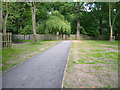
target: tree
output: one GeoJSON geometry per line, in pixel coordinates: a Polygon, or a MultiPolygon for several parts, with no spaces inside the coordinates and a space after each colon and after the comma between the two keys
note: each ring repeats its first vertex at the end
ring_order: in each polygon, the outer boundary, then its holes
{"type": "MultiPolygon", "coordinates": [[[[28,25],[31,26],[32,20],[31,21],[32,16],[31,11],[31,4],[29,3],[21,2],[17,3],[19,2],[11,3],[13,2],[9,3],[9,15],[7,23],[8,25],[7,24],[7,29],[8,31],[13,33],[14,34],[22,34],[20,33],[24,34],[26,34],[24,33],[23,33],[25,29],[28,25]]],[[[30,32],[32,32],[32,30],[32,28],[31,28],[28,30],[27,31],[31,30],[30,32]]],[[[29,34],[29,32],[27,32],[25,33],[28,34],[29,34]]]]}
{"type": "Polygon", "coordinates": [[[62,15],[57,11],[53,11],[55,12],[51,12],[53,13],[51,14],[46,22],[46,27],[45,32],[51,34],[56,34],[58,31],[61,35],[66,34],[70,34],[71,32],[71,28],[70,23],[66,20],[65,20],[63,15],[62,15]]]}
{"type": "Polygon", "coordinates": [[[119,12],[118,10],[114,17],[112,21],[111,13],[112,9],[112,5],[110,1],[109,4],[109,19],[110,31],[110,39],[108,40],[113,41],[114,40],[113,35],[113,26],[115,22],[117,16],[119,12]]]}
{"type": "Polygon", "coordinates": [[[100,2],[94,3],[95,7],[94,5],[95,8],[94,9],[94,13],[93,13],[95,17],[96,15],[96,19],[98,19],[99,23],[99,30],[98,28],[100,35],[103,35],[104,22],[102,21],[106,20],[104,19],[108,17],[106,17],[107,15],[106,10],[109,8],[106,7],[106,3],[100,2]],[[103,16],[104,16],[104,17],[103,18],[103,16]]]}
{"type": "Polygon", "coordinates": [[[2,22],[3,26],[2,29],[3,27],[3,34],[6,34],[6,26],[8,15],[8,2],[6,0],[6,14],[2,21],[4,22],[2,22]]]}
{"type": "Polygon", "coordinates": [[[37,41],[36,28],[36,7],[35,2],[32,2],[32,8],[31,6],[32,10],[32,25],[33,37],[33,42],[36,43],[37,41]]]}
{"type": "Polygon", "coordinates": [[[62,13],[65,17],[65,19],[66,17],[68,21],[69,20],[72,24],[71,25],[72,27],[70,28],[72,28],[72,32],[76,33],[76,39],[78,39],[79,41],[80,37],[80,23],[81,15],[81,11],[82,11],[84,7],[83,6],[84,3],[82,2],[72,2],[70,3],[66,3],[61,7],[61,11],[62,13]],[[73,31],[75,28],[77,30],[73,31]]]}
{"type": "Polygon", "coordinates": [[[44,2],[34,2],[30,3],[24,2],[13,2],[9,3],[9,7],[7,11],[7,3],[3,1],[2,12],[3,10],[2,14],[0,12],[0,16],[1,15],[3,15],[3,20],[4,22],[6,16],[7,18],[7,25],[6,30],[7,32],[11,32],[14,34],[32,34],[33,32],[34,36],[36,33],[41,34],[49,33],[52,34],[56,34],[58,29],[60,34],[76,34],[78,40],[79,38],[80,40],[80,34],[83,34],[95,37],[100,35],[108,37],[105,39],[109,39],[109,34],[111,34],[111,32],[110,31],[112,31],[112,36],[114,36],[118,35],[119,31],[119,25],[120,21],[119,20],[120,14],[118,14],[120,10],[119,7],[120,4],[116,3],[111,3],[111,12],[107,12],[109,9],[110,8],[106,5],[109,5],[109,3],[92,2],[87,3],[79,2],[52,2],[48,3],[44,2]],[[111,25],[113,29],[109,30],[110,26],[111,25]],[[109,18],[109,13],[111,13],[111,18],[109,18]],[[6,12],[9,11],[9,17],[6,12]],[[111,22],[111,24],[109,22],[110,20],[111,22]],[[90,8],[90,10],[87,9],[90,8]],[[84,30],[82,28],[83,26],[84,30]],[[32,15],[31,13],[32,10],[32,15]],[[57,13],[59,14],[54,14],[57,13]],[[59,21],[60,23],[57,22],[59,21]],[[61,16],[62,14],[62,18],[61,16]],[[31,19],[32,17],[32,21],[31,19]]]}
{"type": "Polygon", "coordinates": [[[2,32],[2,1],[0,0],[0,32],[2,32]]]}
{"type": "Polygon", "coordinates": [[[113,41],[113,29],[111,21],[111,3],[109,1],[109,19],[110,31],[110,41],[113,41]]]}
{"type": "Polygon", "coordinates": [[[107,5],[105,4],[107,3],[99,2],[95,2],[93,3],[85,3],[88,5],[85,7],[88,7],[88,10],[84,12],[82,12],[82,16],[81,23],[84,27],[87,32],[87,35],[94,36],[94,37],[99,35],[103,35],[102,36],[106,34],[107,36],[109,32],[108,31],[108,12],[106,12],[108,9],[107,5]],[[104,33],[104,32],[107,28],[107,33],[104,33]]]}
{"type": "Polygon", "coordinates": [[[79,18],[80,12],[80,2],[78,2],[77,5],[77,12],[78,16],[77,23],[77,31],[76,36],[79,41],[80,37],[80,16],[79,18]]]}
{"type": "Polygon", "coordinates": [[[77,2],[76,5],[77,3],[76,8],[77,8],[76,13],[78,15],[77,22],[77,29],[76,36],[79,41],[80,39],[80,12],[82,11],[80,11],[84,3],[82,2],[77,2]]]}

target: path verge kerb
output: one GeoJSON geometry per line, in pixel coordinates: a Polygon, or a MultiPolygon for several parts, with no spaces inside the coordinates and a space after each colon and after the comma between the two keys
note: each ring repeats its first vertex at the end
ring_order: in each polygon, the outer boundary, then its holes
{"type": "Polygon", "coordinates": [[[70,52],[71,50],[72,43],[71,42],[70,48],[67,59],[66,65],[64,71],[62,82],[61,88],[63,88],[63,83],[65,79],[66,70],[68,65],[70,52]]]}

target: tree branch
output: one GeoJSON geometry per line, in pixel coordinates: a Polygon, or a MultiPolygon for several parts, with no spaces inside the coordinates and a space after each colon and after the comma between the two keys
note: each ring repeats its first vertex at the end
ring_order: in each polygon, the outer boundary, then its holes
{"type": "Polygon", "coordinates": [[[120,11],[118,11],[113,20],[112,25],[114,25],[116,18],[119,12],[120,11]]]}

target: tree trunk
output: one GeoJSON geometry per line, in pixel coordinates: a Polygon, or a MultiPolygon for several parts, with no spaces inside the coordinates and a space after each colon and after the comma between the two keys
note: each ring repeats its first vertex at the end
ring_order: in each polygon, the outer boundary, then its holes
{"type": "Polygon", "coordinates": [[[77,40],[80,40],[80,19],[78,19],[77,22],[77,40]]]}
{"type": "Polygon", "coordinates": [[[22,25],[20,25],[19,34],[22,30],[22,25]]]}
{"type": "Polygon", "coordinates": [[[56,33],[57,37],[57,40],[59,40],[59,32],[56,33]]]}
{"type": "Polygon", "coordinates": [[[2,1],[0,0],[0,32],[2,32],[2,1]]]}
{"type": "Polygon", "coordinates": [[[110,41],[113,41],[113,35],[112,32],[113,34],[113,29],[111,25],[110,27],[110,41]]]}
{"type": "Polygon", "coordinates": [[[62,41],[64,38],[64,34],[62,32],[62,41]]]}
{"type": "Polygon", "coordinates": [[[5,17],[3,21],[3,34],[6,34],[6,26],[8,15],[8,2],[6,0],[6,13],[5,17]]]}
{"type": "Polygon", "coordinates": [[[35,2],[32,2],[32,25],[33,37],[33,43],[36,43],[37,41],[36,28],[36,9],[35,2]]]}
{"type": "Polygon", "coordinates": [[[76,34],[77,40],[80,40],[80,16],[79,18],[80,12],[80,2],[77,2],[77,13],[78,17],[77,22],[77,30],[76,34]]]}
{"type": "Polygon", "coordinates": [[[113,41],[113,28],[111,20],[111,3],[109,1],[109,19],[110,31],[110,39],[108,40],[113,41]]]}

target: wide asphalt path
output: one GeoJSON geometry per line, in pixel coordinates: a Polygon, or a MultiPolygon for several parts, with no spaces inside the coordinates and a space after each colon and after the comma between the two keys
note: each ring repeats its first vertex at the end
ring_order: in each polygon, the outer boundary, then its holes
{"type": "Polygon", "coordinates": [[[39,54],[40,55],[35,56],[32,58],[23,63],[12,69],[4,73],[3,72],[2,79],[2,87],[5,88],[61,88],[61,87],[63,76],[64,71],[67,60],[67,58],[69,51],[71,43],[71,41],[62,41],[60,43],[44,52],[39,54]]]}

